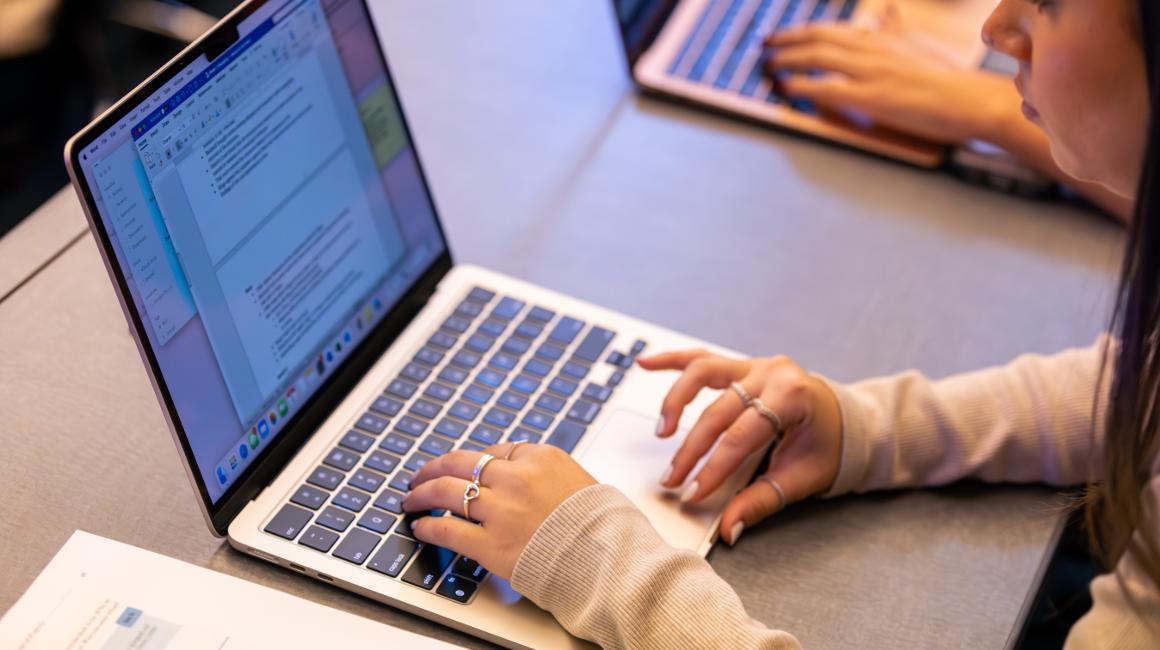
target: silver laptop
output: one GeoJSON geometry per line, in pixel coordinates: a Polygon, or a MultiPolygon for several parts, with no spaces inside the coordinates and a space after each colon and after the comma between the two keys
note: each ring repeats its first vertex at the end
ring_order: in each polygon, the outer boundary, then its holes
{"type": "MultiPolygon", "coordinates": [[[[488,270],[454,264],[366,3],[362,0],[251,0],[71,140],[66,151],[68,167],[210,529],[242,552],[510,647],[546,648],[582,646],[547,615],[470,559],[415,541],[399,504],[416,469],[438,454],[518,439],[551,444],[571,452],[596,478],[619,487],[640,507],[668,543],[704,554],[711,548],[723,505],[755,467],[756,458],[714,496],[696,507],[683,507],[655,484],[683,436],[660,442],[652,435],[660,403],[674,377],[633,367],[640,352],[708,344],[488,270]]],[[[687,412],[695,418],[709,394],[687,412]]]]}

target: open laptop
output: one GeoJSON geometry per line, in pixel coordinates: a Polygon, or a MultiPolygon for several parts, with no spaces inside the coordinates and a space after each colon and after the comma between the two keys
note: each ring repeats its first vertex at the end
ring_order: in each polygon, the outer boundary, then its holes
{"type": "Polygon", "coordinates": [[[946,147],[838,115],[821,114],[808,102],[786,98],[777,92],[764,71],[764,37],[773,31],[814,21],[854,21],[880,14],[885,2],[895,2],[906,23],[940,44],[946,52],[967,67],[981,66],[987,53],[978,33],[997,0],[613,0],[613,8],[620,26],[631,75],[644,91],[770,126],[776,126],[931,169],[943,164],[948,152],[946,147]]]}
{"type": "Polygon", "coordinates": [[[501,441],[532,440],[568,449],[597,478],[623,489],[670,544],[707,554],[725,501],[753,471],[757,457],[713,497],[694,508],[655,487],[681,436],[661,442],[653,436],[656,413],[673,377],[633,368],[641,351],[713,345],[480,268],[455,266],[365,0],[250,0],[72,139],[66,149],[67,165],[210,529],[243,552],[510,647],[548,648],[581,646],[549,617],[469,559],[415,542],[399,506],[414,471],[430,458],[456,448],[477,449],[501,441]]]}

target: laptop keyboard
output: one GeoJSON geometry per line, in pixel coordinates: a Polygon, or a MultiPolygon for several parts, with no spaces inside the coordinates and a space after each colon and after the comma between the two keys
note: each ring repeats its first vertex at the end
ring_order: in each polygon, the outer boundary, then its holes
{"type": "Polygon", "coordinates": [[[385,387],[264,528],[266,532],[438,594],[461,603],[468,603],[488,573],[475,562],[446,549],[418,543],[409,526],[419,515],[403,514],[402,501],[415,472],[431,459],[455,449],[481,450],[495,443],[515,441],[546,442],[571,453],[647,344],[640,339],[624,350],[609,349],[616,332],[549,309],[478,287],[473,288],[415,355],[385,387]],[[604,384],[588,380],[599,364],[607,364],[611,373],[604,384]]]}
{"type": "Polygon", "coordinates": [[[770,32],[813,21],[847,21],[852,14],[859,0],[710,0],[669,68],[668,73],[687,80],[777,104],[787,104],[798,110],[811,113],[815,112],[811,104],[803,100],[788,100],[774,90],[764,71],[765,59],[763,41],[770,32]]]}

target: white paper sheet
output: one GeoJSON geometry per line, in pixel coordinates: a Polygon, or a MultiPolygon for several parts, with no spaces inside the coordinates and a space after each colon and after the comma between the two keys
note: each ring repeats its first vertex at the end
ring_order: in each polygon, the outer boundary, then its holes
{"type": "Polygon", "coordinates": [[[19,601],[0,620],[0,648],[94,650],[148,650],[306,648],[444,649],[452,646],[230,576],[77,530],[19,601]]]}

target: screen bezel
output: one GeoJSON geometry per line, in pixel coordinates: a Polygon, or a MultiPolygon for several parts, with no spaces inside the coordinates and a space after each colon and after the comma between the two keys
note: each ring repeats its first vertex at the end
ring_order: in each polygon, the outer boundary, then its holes
{"type": "Polygon", "coordinates": [[[629,33],[630,26],[621,20],[620,13],[617,0],[611,0],[610,7],[617,25],[617,29],[627,65],[630,77],[635,78],[633,70],[638,60],[652,45],[678,5],[681,0],[652,0],[654,14],[649,19],[639,45],[635,50],[630,46],[629,33]]]}
{"type": "Polygon", "coordinates": [[[407,135],[416,160],[418,174],[444,246],[444,251],[422,274],[350,356],[303,405],[265,451],[254,461],[214,503],[198,470],[189,440],[148,338],[142,318],[135,308],[125,275],[121,269],[79,160],[80,153],[146,99],[204,53],[213,59],[238,38],[238,23],[272,0],[246,0],[205,34],[69,140],[64,153],[66,166],[91,228],[99,241],[99,249],[136,342],[187,473],[198,494],[204,518],[215,535],[224,537],[232,520],[280,472],[424,306],[453,264],[450,248],[412,132],[377,30],[373,28],[373,13],[365,0],[360,0],[372,25],[375,43],[400,114],[402,128],[407,135]]]}

